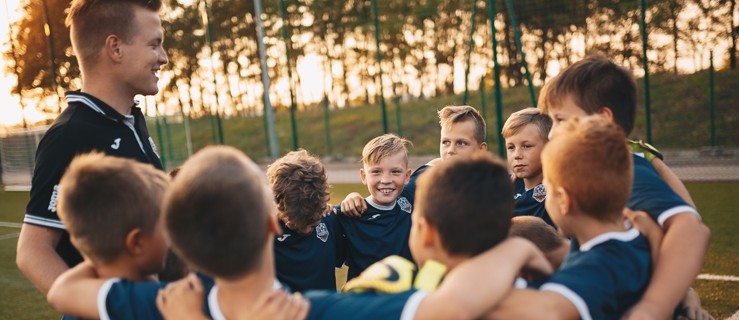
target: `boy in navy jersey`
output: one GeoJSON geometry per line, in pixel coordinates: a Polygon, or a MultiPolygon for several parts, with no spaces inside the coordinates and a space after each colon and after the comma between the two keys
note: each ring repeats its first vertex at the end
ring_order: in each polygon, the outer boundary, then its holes
{"type": "Polygon", "coordinates": [[[525,108],[512,114],[506,121],[502,129],[502,135],[505,139],[505,143],[509,168],[513,174],[514,184],[515,216],[534,216],[542,219],[549,225],[554,225],[544,206],[544,201],[546,197],[546,191],[542,184],[543,177],[542,172],[540,154],[546,142],[552,123],[548,116],[533,108],[525,108]]]}
{"type": "MultiPolygon", "coordinates": [[[[180,314],[195,317],[198,310],[199,293],[207,292],[207,316],[217,319],[254,318],[263,303],[281,287],[274,279],[272,236],[279,230],[272,196],[257,166],[241,152],[229,147],[209,147],[197,153],[183,165],[182,171],[165,196],[163,214],[166,227],[172,241],[174,250],[195,268],[215,276],[216,286],[208,291],[199,286],[190,278],[171,285],[160,294],[157,303],[169,318],[171,310],[190,310],[180,314]]],[[[310,302],[309,319],[388,319],[407,318],[424,319],[477,318],[505,294],[511,284],[501,285],[503,279],[513,278],[518,271],[513,266],[527,265],[537,270],[550,271],[545,259],[530,242],[519,239],[504,240],[493,249],[459,263],[445,278],[444,282],[434,292],[412,289],[394,294],[342,294],[334,292],[309,292],[306,296],[310,302]]],[[[504,200],[501,204],[509,214],[498,217],[486,217],[486,221],[501,220],[502,235],[492,232],[475,233],[496,243],[506,236],[512,205],[512,197],[506,170],[503,165],[498,165],[498,185],[510,190],[499,197],[504,200]]],[[[419,235],[419,245],[424,247],[422,257],[431,252],[424,238],[419,235]]],[[[480,244],[468,238],[467,245],[477,250],[492,243],[480,244]]],[[[464,234],[458,234],[454,243],[465,240],[464,234]]],[[[301,318],[302,312],[291,312],[289,316],[301,318]]],[[[467,186],[474,189],[476,185],[465,178],[467,186]]],[[[446,212],[446,217],[453,220],[455,215],[446,212]]],[[[488,180],[489,175],[482,175],[482,180],[488,180]]]]}
{"type": "MultiPolygon", "coordinates": [[[[412,197],[405,193],[403,188],[408,183],[411,171],[407,168],[408,160],[406,145],[408,141],[393,134],[386,134],[373,139],[366,144],[362,152],[363,166],[360,170],[361,181],[369,188],[370,196],[364,199],[367,204],[367,209],[357,218],[344,215],[338,215],[338,219],[347,239],[347,257],[346,264],[349,268],[347,278],[351,280],[372,264],[388,256],[399,255],[407,259],[412,260],[408,242],[411,224],[411,214],[413,207],[412,197]]],[[[344,210],[343,206],[338,206],[338,210],[344,210]]]]}
{"type": "MultiPolygon", "coordinates": [[[[444,160],[459,156],[468,156],[480,150],[487,150],[486,137],[486,124],[480,113],[474,108],[470,106],[447,106],[438,111],[440,130],[440,139],[439,150],[440,158],[435,159],[413,171],[409,181],[404,188],[404,193],[411,198],[415,197],[416,183],[416,179],[427,169],[434,164],[444,160]]],[[[366,209],[366,203],[363,198],[359,193],[349,193],[341,203],[342,213],[357,216],[361,215],[366,209]]]]}
{"type": "Polygon", "coordinates": [[[274,248],[277,279],[294,291],[302,291],[310,289],[336,290],[335,268],[341,266],[345,259],[344,237],[335,215],[323,216],[333,208],[328,203],[329,195],[327,178],[324,167],[318,158],[303,150],[290,152],[270,165],[267,171],[267,177],[273,193],[282,234],[275,237],[274,248]]]}
{"type": "MultiPolygon", "coordinates": [[[[72,242],[86,258],[84,262],[63,273],[53,284],[48,295],[48,300],[53,307],[62,313],[85,318],[107,318],[112,315],[130,318],[139,316],[124,306],[128,303],[134,304],[129,294],[134,282],[145,282],[163,268],[167,245],[159,219],[162,199],[169,180],[165,173],[149,165],[126,159],[93,153],[80,156],[74,159],[60,182],[59,215],[69,231],[72,242]]],[[[144,285],[158,288],[156,281],[144,285]]],[[[155,297],[155,289],[150,291],[149,297],[155,297]]]]}
{"type": "Polygon", "coordinates": [[[79,67],[82,80],[81,91],[66,92],[67,106],[44,135],[37,148],[30,197],[17,245],[16,263],[25,276],[45,295],[55,278],[64,271],[82,261],[82,257],[69,241],[69,235],[56,212],[59,182],[66,168],[76,155],[97,151],[114,156],[135,159],[162,169],[162,164],[153,141],[148,133],[144,116],[134,99],[135,95],[155,95],[158,91],[157,83],[159,68],[169,61],[162,47],[163,33],[158,11],[162,4],[161,0],[120,0],[116,1],[76,0],[71,3],[65,25],[70,26],[70,39],[79,67]]]}
{"type": "Polygon", "coordinates": [[[632,164],[630,151],[626,145],[624,134],[617,125],[600,116],[568,120],[553,130],[551,139],[542,152],[542,160],[545,174],[544,183],[548,191],[546,208],[562,235],[572,239],[571,250],[559,268],[538,290],[523,289],[514,291],[497,307],[495,316],[499,318],[535,318],[545,313],[556,319],[619,319],[630,307],[638,302],[649,283],[651,263],[649,243],[636,229],[627,229],[624,224],[623,209],[628,199],[632,182],[632,164]]]}
{"type": "MultiPolygon", "coordinates": [[[[665,234],[659,253],[659,259],[652,280],[643,300],[634,308],[634,317],[666,318],[671,314],[698,274],[702,265],[710,237],[710,231],[702,222],[700,216],[694,207],[687,191],[680,181],[658,157],[650,157],[650,150],[639,144],[630,143],[633,153],[633,184],[627,207],[633,210],[646,211],[663,227],[665,234]]],[[[636,106],[636,83],[630,73],[602,56],[592,56],[570,66],[546,84],[541,93],[539,108],[553,120],[553,128],[569,118],[591,114],[602,114],[622,128],[627,136],[633,128],[636,106]]]]}

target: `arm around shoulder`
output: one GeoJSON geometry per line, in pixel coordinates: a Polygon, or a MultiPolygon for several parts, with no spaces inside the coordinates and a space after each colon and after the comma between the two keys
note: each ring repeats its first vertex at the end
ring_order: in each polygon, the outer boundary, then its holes
{"type": "Polygon", "coordinates": [[[17,246],[16,263],[19,269],[26,277],[42,294],[46,295],[55,279],[63,272],[69,268],[58,254],[55,249],[62,234],[61,230],[38,226],[26,223],[22,227],[17,246]]]}
{"type": "Polygon", "coordinates": [[[542,274],[548,274],[552,272],[552,267],[541,252],[529,241],[519,238],[512,238],[483,253],[462,263],[450,271],[437,291],[429,294],[420,304],[415,319],[471,319],[478,318],[497,305],[512,288],[517,274],[523,269],[530,269],[542,274]]]}
{"type": "Polygon", "coordinates": [[[47,296],[47,301],[58,311],[62,313],[84,318],[99,318],[99,312],[97,303],[98,293],[108,279],[99,279],[92,263],[85,261],[65,272],[56,279],[51,287],[47,296]]]}
{"type": "Polygon", "coordinates": [[[651,163],[659,175],[671,189],[687,203],[694,207],[695,207],[695,204],[689,193],[689,192],[683,183],[680,179],[662,160],[658,158],[654,158],[651,163]]]}

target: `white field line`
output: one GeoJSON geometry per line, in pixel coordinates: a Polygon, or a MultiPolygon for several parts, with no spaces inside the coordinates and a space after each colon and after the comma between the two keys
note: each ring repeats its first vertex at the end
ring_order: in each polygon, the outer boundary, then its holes
{"type": "Polygon", "coordinates": [[[16,238],[18,237],[20,233],[12,233],[14,234],[10,234],[2,235],[0,236],[0,240],[3,240],[16,238]]]}
{"type": "Polygon", "coordinates": [[[0,227],[6,227],[17,228],[21,228],[22,224],[20,223],[4,222],[0,221],[0,227]]]}
{"type": "Polygon", "coordinates": [[[699,274],[697,278],[697,279],[704,280],[711,280],[726,281],[739,282],[739,277],[735,276],[724,275],[704,274],[699,274]]]}

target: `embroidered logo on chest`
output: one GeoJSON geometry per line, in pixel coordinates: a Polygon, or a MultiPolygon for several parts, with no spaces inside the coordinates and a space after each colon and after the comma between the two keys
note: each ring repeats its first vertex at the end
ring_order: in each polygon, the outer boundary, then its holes
{"type": "Polygon", "coordinates": [[[541,202],[543,202],[546,198],[546,191],[543,185],[539,184],[540,185],[535,186],[533,192],[533,197],[536,201],[541,202]]]}
{"type": "Polygon", "coordinates": [[[324,242],[328,241],[329,236],[329,232],[325,224],[326,223],[320,223],[315,227],[317,238],[324,242]]]}
{"type": "Polygon", "coordinates": [[[292,235],[289,234],[284,234],[276,238],[279,242],[283,242],[284,241],[289,237],[292,235]]]}
{"type": "Polygon", "coordinates": [[[407,212],[407,213],[411,213],[412,211],[412,204],[404,197],[399,197],[397,200],[397,204],[400,206],[401,210],[407,212]]]}

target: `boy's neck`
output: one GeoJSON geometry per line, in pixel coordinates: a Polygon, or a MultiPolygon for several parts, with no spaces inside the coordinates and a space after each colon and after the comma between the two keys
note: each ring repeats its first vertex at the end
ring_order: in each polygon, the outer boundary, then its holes
{"type": "Polygon", "coordinates": [[[234,280],[227,280],[220,278],[216,278],[215,281],[218,288],[217,301],[221,311],[226,319],[235,319],[256,312],[255,308],[261,305],[270,296],[274,289],[275,280],[274,267],[273,263],[269,262],[263,263],[258,269],[246,275],[234,280]]]}
{"type": "Polygon", "coordinates": [[[119,278],[128,279],[136,282],[141,281],[148,280],[151,275],[143,274],[141,270],[133,263],[122,258],[119,258],[114,261],[109,263],[95,263],[95,269],[100,278],[119,278]]]}
{"type": "Polygon", "coordinates": [[[583,213],[577,213],[576,221],[570,220],[570,229],[573,235],[580,245],[581,245],[602,234],[610,232],[623,232],[627,230],[622,219],[607,221],[598,220],[583,213]]]}

